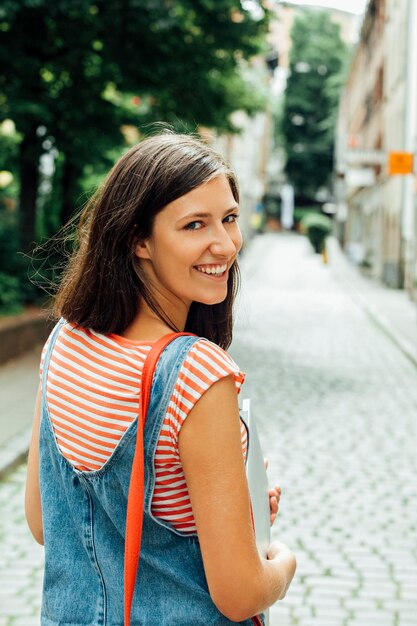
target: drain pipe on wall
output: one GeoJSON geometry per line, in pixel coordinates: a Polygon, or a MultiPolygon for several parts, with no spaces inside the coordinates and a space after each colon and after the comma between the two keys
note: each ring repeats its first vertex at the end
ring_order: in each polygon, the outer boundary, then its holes
{"type": "Polygon", "coordinates": [[[414,153],[414,175],[404,176],[402,194],[402,222],[401,226],[402,260],[404,271],[404,286],[410,293],[415,290],[417,255],[416,257],[417,245],[416,193],[417,128],[417,0],[407,0],[407,39],[405,59],[405,73],[406,77],[405,100],[404,151],[414,153]]]}

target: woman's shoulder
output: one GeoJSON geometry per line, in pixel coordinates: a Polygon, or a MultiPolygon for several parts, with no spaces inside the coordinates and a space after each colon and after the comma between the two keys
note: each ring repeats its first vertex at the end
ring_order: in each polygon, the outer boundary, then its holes
{"type": "Polygon", "coordinates": [[[245,374],[227,352],[215,343],[203,337],[199,337],[193,344],[185,357],[180,376],[185,377],[203,390],[205,390],[218,380],[230,375],[234,377],[238,394],[245,378],[245,374]]]}
{"type": "Polygon", "coordinates": [[[183,360],[170,402],[167,417],[170,424],[170,435],[176,445],[181,427],[188,415],[199,400],[216,382],[231,376],[235,386],[236,394],[239,394],[245,378],[245,374],[226,351],[216,344],[203,337],[199,337],[192,344],[183,360]]]}
{"type": "Polygon", "coordinates": [[[188,353],[202,357],[207,354],[207,358],[212,358],[214,363],[227,364],[235,368],[239,369],[238,366],[227,351],[222,348],[217,344],[204,337],[198,337],[188,353]]]}

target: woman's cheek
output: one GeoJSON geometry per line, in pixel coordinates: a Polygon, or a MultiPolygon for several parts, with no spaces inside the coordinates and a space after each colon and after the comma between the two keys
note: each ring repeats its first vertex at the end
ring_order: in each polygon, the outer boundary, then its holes
{"type": "Polygon", "coordinates": [[[237,225],[237,238],[236,236],[235,244],[237,252],[238,252],[241,250],[243,243],[243,238],[239,225],[237,225]]]}

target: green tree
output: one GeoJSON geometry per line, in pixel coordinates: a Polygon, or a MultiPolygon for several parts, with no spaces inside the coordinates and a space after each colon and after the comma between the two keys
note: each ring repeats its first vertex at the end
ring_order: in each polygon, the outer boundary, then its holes
{"type": "Polygon", "coordinates": [[[314,199],[318,189],[328,185],[333,166],[333,155],[335,120],[339,93],[348,49],[340,37],[340,26],[332,22],[329,13],[324,11],[304,10],[297,16],[291,33],[292,43],[290,55],[290,72],[284,98],[280,129],[287,155],[287,160],[285,170],[297,193],[307,198],[314,199]]]}
{"type": "Polygon", "coordinates": [[[107,167],[116,147],[121,149],[126,142],[120,128],[129,124],[140,126],[159,120],[194,129],[198,125],[231,131],[230,114],[241,107],[251,112],[260,107],[260,101],[240,75],[239,64],[261,50],[268,19],[266,11],[260,19],[254,16],[253,7],[238,0],[94,0],[3,0],[0,10],[0,62],[2,69],[0,80],[0,119],[12,118],[22,139],[19,149],[21,242],[26,250],[36,238],[36,210],[40,184],[39,161],[42,154],[55,150],[58,155],[55,184],[61,191],[53,197],[58,201],[58,222],[66,221],[80,199],[81,185],[86,166],[107,167]]]}

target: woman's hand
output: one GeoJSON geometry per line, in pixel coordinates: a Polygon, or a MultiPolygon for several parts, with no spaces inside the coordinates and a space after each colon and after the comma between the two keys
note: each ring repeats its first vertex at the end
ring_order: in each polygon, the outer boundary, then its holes
{"type": "Polygon", "coordinates": [[[267,559],[275,564],[279,568],[282,573],[282,586],[279,600],[283,599],[294,576],[296,569],[296,559],[294,554],[284,543],[277,541],[273,541],[268,548],[267,559]]]}
{"type": "MultiPolygon", "coordinates": [[[[279,509],[279,505],[281,494],[281,488],[277,485],[269,489],[270,516],[270,525],[273,525],[277,516],[279,509]]],[[[269,461],[267,458],[264,458],[265,471],[268,469],[269,461]]]]}
{"type": "Polygon", "coordinates": [[[273,525],[277,516],[279,509],[279,505],[281,494],[281,489],[278,485],[274,487],[269,489],[270,516],[270,525],[273,525]]]}

